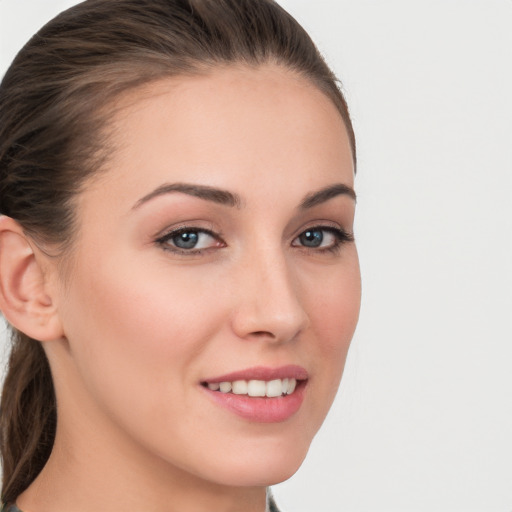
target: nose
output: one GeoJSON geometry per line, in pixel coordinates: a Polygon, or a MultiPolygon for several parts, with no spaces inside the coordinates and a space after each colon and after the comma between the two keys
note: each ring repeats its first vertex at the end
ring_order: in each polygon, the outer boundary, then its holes
{"type": "Polygon", "coordinates": [[[300,283],[294,278],[283,254],[260,254],[253,254],[250,261],[246,260],[241,264],[240,270],[237,274],[237,292],[235,297],[236,302],[232,319],[232,328],[239,338],[246,339],[264,339],[276,342],[284,342],[293,340],[309,325],[309,319],[300,299],[300,283]]]}

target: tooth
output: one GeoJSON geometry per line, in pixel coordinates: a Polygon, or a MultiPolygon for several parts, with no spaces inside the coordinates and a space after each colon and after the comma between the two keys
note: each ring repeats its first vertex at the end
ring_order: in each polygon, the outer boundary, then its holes
{"type": "Polygon", "coordinates": [[[248,395],[254,397],[264,397],[266,394],[266,384],[264,381],[258,380],[250,380],[248,383],[248,395]]]}
{"type": "Polygon", "coordinates": [[[287,394],[290,394],[294,392],[296,385],[296,379],[292,378],[290,379],[289,380],[288,385],[287,394]]]}
{"type": "Polygon", "coordinates": [[[235,394],[242,395],[246,395],[248,391],[248,386],[247,381],[243,380],[237,380],[239,381],[234,381],[232,384],[232,392],[235,394]]]}
{"type": "Polygon", "coordinates": [[[282,395],[283,393],[283,387],[282,382],[279,378],[275,380],[269,381],[266,386],[266,396],[269,397],[277,397],[282,395]]]}
{"type": "Polygon", "coordinates": [[[226,393],[230,392],[231,390],[231,382],[221,382],[219,387],[221,392],[226,393]]]}
{"type": "Polygon", "coordinates": [[[210,390],[217,391],[220,389],[220,384],[218,383],[208,383],[208,385],[207,385],[210,390]]]}
{"type": "Polygon", "coordinates": [[[287,394],[288,387],[289,383],[289,379],[287,378],[286,378],[282,380],[282,388],[283,394],[287,394]]]}

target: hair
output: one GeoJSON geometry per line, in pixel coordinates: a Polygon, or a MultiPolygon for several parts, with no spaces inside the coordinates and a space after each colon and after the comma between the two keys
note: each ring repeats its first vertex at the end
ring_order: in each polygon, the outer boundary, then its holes
{"type": "MultiPolygon", "coordinates": [[[[273,0],[88,0],[60,14],[40,30],[18,54],[0,84],[0,214],[14,218],[36,242],[57,248],[62,256],[70,246],[76,226],[73,202],[90,177],[101,171],[109,155],[108,129],[113,103],[123,93],[164,78],[204,73],[223,65],[241,64],[253,67],[270,63],[279,65],[304,77],[331,99],[345,123],[355,164],[355,138],[346,103],[336,78],[303,28],[273,0]]],[[[32,482],[48,460],[55,440],[57,408],[50,367],[40,342],[11,327],[11,350],[0,408],[0,446],[3,468],[3,502],[14,501],[32,482]]]]}

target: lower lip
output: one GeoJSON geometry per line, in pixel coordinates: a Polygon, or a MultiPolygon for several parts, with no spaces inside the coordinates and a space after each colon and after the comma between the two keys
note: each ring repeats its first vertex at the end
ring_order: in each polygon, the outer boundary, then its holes
{"type": "Polygon", "coordinates": [[[306,385],[306,381],[300,381],[292,394],[279,397],[267,398],[269,397],[250,397],[247,395],[238,395],[231,393],[223,393],[219,391],[213,391],[205,387],[201,387],[216,403],[243,418],[253,422],[266,423],[276,423],[285,421],[294,415],[300,408],[303,402],[306,385]]]}

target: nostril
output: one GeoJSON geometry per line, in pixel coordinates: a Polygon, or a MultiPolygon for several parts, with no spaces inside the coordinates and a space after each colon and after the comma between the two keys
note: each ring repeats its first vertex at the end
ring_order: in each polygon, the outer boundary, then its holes
{"type": "Polygon", "coordinates": [[[252,336],[263,337],[263,336],[268,337],[275,338],[275,335],[268,331],[256,331],[250,334],[254,335],[252,336]]]}

